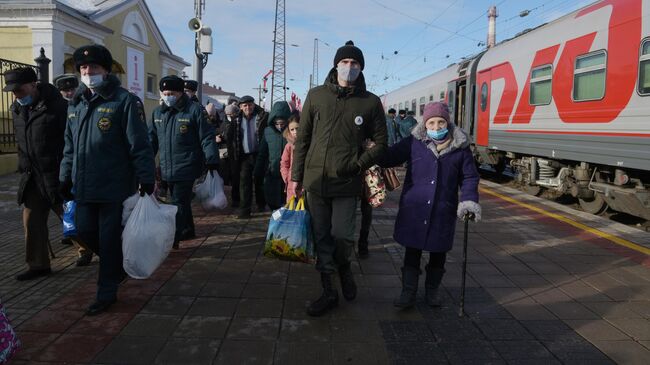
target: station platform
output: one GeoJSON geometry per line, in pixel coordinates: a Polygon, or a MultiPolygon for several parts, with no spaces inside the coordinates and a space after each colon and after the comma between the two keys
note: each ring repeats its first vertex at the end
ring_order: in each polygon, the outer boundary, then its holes
{"type": "Polygon", "coordinates": [[[304,312],[308,302],[320,294],[319,276],[311,265],[278,261],[261,255],[270,213],[257,213],[248,221],[235,220],[232,211],[205,215],[198,206],[194,209],[198,239],[183,242],[149,280],[128,279],[120,289],[119,303],[98,317],[84,317],[83,312],[94,298],[97,257],[89,267],[74,267],[75,251],[58,243],[61,232],[59,220],[51,218],[51,237],[57,258],[53,260],[54,275],[30,282],[17,282],[12,277],[25,268],[20,210],[15,203],[16,175],[0,177],[0,297],[24,346],[10,364],[445,364],[650,364],[650,234],[595,216],[589,215],[485,181],[480,188],[483,221],[470,224],[465,317],[458,316],[462,252],[462,223],[457,225],[454,249],[448,254],[441,308],[428,308],[423,302],[423,279],[416,308],[398,311],[391,302],[400,291],[403,249],[391,239],[400,191],[391,192],[388,202],[374,211],[369,259],[352,261],[358,288],[357,299],[348,303],[341,296],[338,308],[322,318],[311,318],[304,312]]]}

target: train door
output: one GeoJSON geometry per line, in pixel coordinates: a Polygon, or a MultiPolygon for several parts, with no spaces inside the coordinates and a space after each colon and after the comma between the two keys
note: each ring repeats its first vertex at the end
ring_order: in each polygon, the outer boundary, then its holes
{"type": "Polygon", "coordinates": [[[489,84],[491,81],[491,69],[487,69],[479,72],[477,76],[477,80],[476,85],[477,89],[478,109],[477,115],[475,144],[479,146],[488,146],[489,136],[488,137],[489,131],[490,103],[489,84]]]}
{"type": "Polygon", "coordinates": [[[455,97],[456,93],[456,86],[457,82],[456,80],[448,82],[447,93],[444,97],[444,101],[448,104],[450,115],[450,119],[454,124],[458,125],[457,118],[457,114],[455,110],[456,101],[455,97]]]}
{"type": "Polygon", "coordinates": [[[456,95],[456,112],[458,116],[457,119],[457,125],[461,128],[467,131],[468,129],[468,125],[466,125],[466,115],[465,111],[466,99],[466,81],[463,81],[458,84],[456,95]]]}
{"type": "Polygon", "coordinates": [[[466,130],[470,126],[466,122],[465,108],[466,104],[466,80],[455,80],[448,83],[447,94],[445,98],[448,104],[450,112],[450,120],[456,125],[466,130]]]}

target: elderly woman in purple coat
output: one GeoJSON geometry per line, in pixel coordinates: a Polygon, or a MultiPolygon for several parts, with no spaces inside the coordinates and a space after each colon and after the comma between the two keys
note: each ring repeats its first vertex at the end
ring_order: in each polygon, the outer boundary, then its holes
{"type": "Polygon", "coordinates": [[[481,208],[478,202],[478,187],[479,177],[469,145],[470,141],[465,132],[449,121],[449,112],[446,104],[439,102],[426,104],[423,114],[423,122],[419,122],[413,129],[411,135],[391,147],[380,163],[381,167],[392,167],[407,163],[407,169],[399,205],[399,210],[395,224],[394,239],[406,249],[402,271],[402,290],[400,296],[394,300],[394,305],[401,308],[413,307],[416,300],[422,251],[429,251],[429,262],[426,266],[425,297],[428,305],[437,307],[437,292],[445,271],[446,252],[452,249],[457,216],[460,220],[466,213],[474,213],[476,221],[480,219],[481,208]]]}

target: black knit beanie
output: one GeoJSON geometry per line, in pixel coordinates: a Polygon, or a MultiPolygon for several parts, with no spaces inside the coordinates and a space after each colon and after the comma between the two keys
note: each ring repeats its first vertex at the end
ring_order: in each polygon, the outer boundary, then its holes
{"type": "Polygon", "coordinates": [[[338,66],[337,65],[342,59],[351,58],[359,62],[362,71],[364,68],[364,59],[362,51],[358,47],[354,46],[354,43],[350,40],[343,46],[338,49],[335,55],[334,62],[334,67],[338,66]]]}

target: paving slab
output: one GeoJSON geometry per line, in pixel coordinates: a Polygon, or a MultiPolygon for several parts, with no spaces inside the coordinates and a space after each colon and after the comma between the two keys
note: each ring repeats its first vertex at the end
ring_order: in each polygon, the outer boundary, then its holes
{"type": "MultiPolygon", "coordinates": [[[[18,283],[11,277],[23,268],[21,212],[14,207],[0,211],[0,295],[25,347],[16,356],[15,363],[136,364],[209,364],[303,364],[307,358],[309,364],[417,364],[424,363],[477,364],[587,364],[646,363],[650,344],[650,264],[601,237],[481,191],[484,221],[470,224],[470,244],[464,317],[458,318],[462,253],[462,227],[458,224],[454,248],[448,253],[445,278],[439,292],[442,307],[428,308],[423,299],[424,280],[420,280],[416,307],[398,311],[391,303],[401,290],[402,248],[391,239],[399,192],[392,192],[383,207],[375,209],[370,239],[370,257],[365,261],[353,256],[352,267],[358,286],[357,300],[349,302],[340,297],[337,309],[317,319],[306,314],[306,306],[321,293],[319,276],[312,265],[270,259],[261,254],[270,212],[255,213],[251,220],[236,221],[233,209],[207,214],[199,206],[194,209],[198,238],[181,243],[181,250],[174,250],[149,280],[127,280],[120,288],[119,301],[106,313],[96,317],[84,317],[83,312],[94,298],[97,261],[85,268],[74,267],[75,250],[55,243],[54,275],[27,283],[18,283]]],[[[650,244],[646,234],[638,234],[625,227],[585,215],[487,183],[481,189],[489,189],[639,244],[650,244]]],[[[60,221],[50,220],[52,242],[60,238],[60,221]]],[[[16,178],[0,177],[0,188],[10,189],[16,178]]]]}

